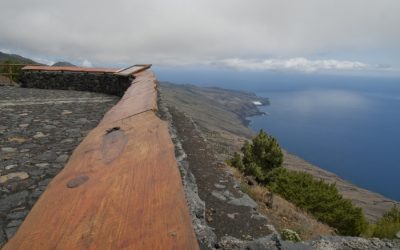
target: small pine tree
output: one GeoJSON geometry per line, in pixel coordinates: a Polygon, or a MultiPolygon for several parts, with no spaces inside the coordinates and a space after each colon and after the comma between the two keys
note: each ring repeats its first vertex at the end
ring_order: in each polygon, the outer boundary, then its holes
{"type": "Polygon", "coordinates": [[[267,174],[273,169],[281,166],[283,161],[283,154],[279,145],[276,139],[269,135],[265,133],[265,131],[261,129],[258,135],[252,139],[252,144],[246,141],[244,145],[241,150],[243,154],[243,159],[242,161],[245,169],[245,173],[255,176],[258,180],[263,182],[267,174]]]}
{"type": "MultiPolygon", "coordinates": [[[[246,141],[241,149],[243,156],[242,158],[237,152],[230,161],[231,165],[248,175],[254,176],[259,182],[268,186],[269,190],[279,194],[289,201],[313,214],[319,220],[338,229],[339,233],[344,235],[355,236],[360,235],[368,226],[361,209],[353,205],[350,200],[344,199],[337,189],[335,184],[328,184],[321,180],[316,180],[309,174],[301,172],[290,171],[281,167],[283,162],[283,154],[281,149],[275,138],[268,135],[261,129],[259,133],[251,142],[246,141]]],[[[396,211],[390,213],[391,221],[396,221],[400,216],[396,211]]],[[[392,223],[390,229],[392,233],[398,225],[392,223]]]]}
{"type": "Polygon", "coordinates": [[[232,159],[230,159],[230,165],[236,168],[240,171],[242,172],[244,171],[244,167],[241,157],[239,153],[235,152],[232,159]]]}

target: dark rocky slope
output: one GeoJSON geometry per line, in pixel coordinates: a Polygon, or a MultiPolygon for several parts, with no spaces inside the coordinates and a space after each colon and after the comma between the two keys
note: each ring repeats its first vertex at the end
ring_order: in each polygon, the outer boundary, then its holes
{"type": "Polygon", "coordinates": [[[73,64],[65,61],[61,61],[57,62],[50,66],[73,66],[71,67],[77,66],[73,64]]]}
{"type": "Polygon", "coordinates": [[[38,63],[28,58],[23,57],[19,55],[14,54],[10,54],[4,53],[0,51],[0,62],[11,61],[12,61],[16,63],[27,64],[36,64],[38,63]]]}

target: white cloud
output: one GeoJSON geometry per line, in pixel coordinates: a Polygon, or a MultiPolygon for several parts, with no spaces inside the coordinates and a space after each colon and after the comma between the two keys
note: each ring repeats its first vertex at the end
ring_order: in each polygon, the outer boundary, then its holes
{"type": "Polygon", "coordinates": [[[13,52],[11,50],[3,48],[0,48],[0,51],[4,53],[10,54],[13,52]]]}
{"type": "Polygon", "coordinates": [[[306,72],[311,73],[309,72],[332,70],[357,70],[376,69],[375,67],[361,62],[355,61],[343,61],[330,59],[328,60],[311,60],[304,58],[276,59],[254,60],[250,59],[250,60],[235,58],[227,59],[221,60],[216,64],[218,65],[239,70],[254,70],[258,71],[269,70],[279,70],[277,71],[285,70],[306,72]]]}
{"type": "Polygon", "coordinates": [[[93,67],[93,65],[89,60],[85,59],[85,61],[84,59],[81,65],[84,67],[93,67]]]}
{"type": "Polygon", "coordinates": [[[378,64],[400,64],[400,34],[399,30],[400,16],[400,0],[304,0],[300,1],[284,0],[254,0],[250,1],[236,0],[170,0],[167,5],[165,0],[116,0],[112,1],[104,0],[1,0],[0,15],[0,47],[13,51],[20,51],[45,57],[77,62],[87,59],[96,64],[113,64],[152,63],[157,65],[186,64],[194,64],[206,61],[216,61],[228,58],[295,58],[301,56],[307,58],[337,58],[334,53],[363,55],[383,53],[381,56],[372,55],[367,61],[378,64]]]}
{"type": "Polygon", "coordinates": [[[50,60],[43,58],[38,57],[34,57],[31,59],[39,63],[45,64],[50,66],[54,64],[55,62],[52,60],[50,60]]]}

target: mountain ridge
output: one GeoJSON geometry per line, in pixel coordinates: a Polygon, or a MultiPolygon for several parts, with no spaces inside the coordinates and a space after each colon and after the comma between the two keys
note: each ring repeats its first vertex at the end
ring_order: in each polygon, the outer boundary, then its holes
{"type": "Polygon", "coordinates": [[[4,62],[9,61],[16,63],[27,64],[39,64],[39,63],[31,59],[21,56],[17,54],[11,54],[5,53],[0,51],[0,62],[4,62]]]}

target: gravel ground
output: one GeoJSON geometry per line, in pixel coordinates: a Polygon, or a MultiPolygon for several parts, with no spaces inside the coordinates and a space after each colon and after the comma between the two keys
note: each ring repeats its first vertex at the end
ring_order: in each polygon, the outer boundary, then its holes
{"type": "Polygon", "coordinates": [[[62,170],[72,152],[90,130],[96,126],[105,113],[118,101],[117,97],[96,93],[72,91],[29,89],[3,86],[0,90],[0,246],[12,237],[32,207],[55,175],[62,170]]]}

